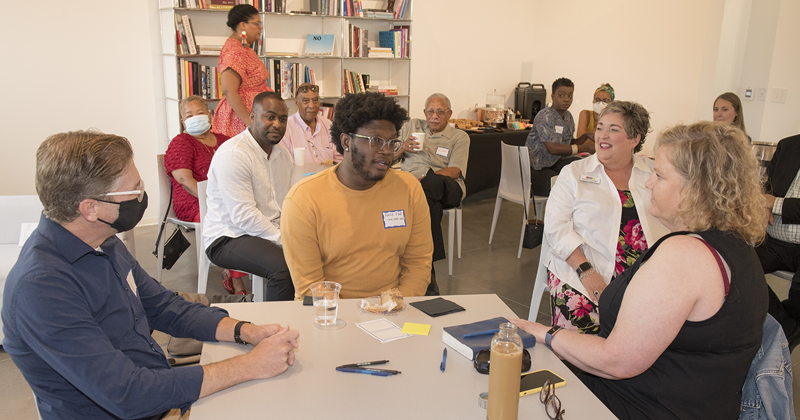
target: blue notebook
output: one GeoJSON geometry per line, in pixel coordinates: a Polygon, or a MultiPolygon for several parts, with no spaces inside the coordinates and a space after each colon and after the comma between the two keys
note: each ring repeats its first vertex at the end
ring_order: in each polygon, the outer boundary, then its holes
{"type": "MultiPolygon", "coordinates": [[[[475,355],[481,350],[490,348],[491,342],[494,334],[483,335],[474,337],[463,338],[464,334],[498,329],[499,325],[509,321],[503,317],[498,317],[487,320],[466,324],[448,327],[444,327],[442,339],[444,343],[469,359],[474,360],[475,355]]],[[[523,342],[523,347],[528,348],[533,347],[536,343],[535,337],[519,328],[517,332],[520,336],[523,342]]]]}

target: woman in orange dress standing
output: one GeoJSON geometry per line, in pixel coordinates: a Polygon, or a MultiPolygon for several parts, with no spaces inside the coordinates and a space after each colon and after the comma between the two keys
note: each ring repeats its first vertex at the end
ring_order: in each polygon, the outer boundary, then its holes
{"type": "Polygon", "coordinates": [[[251,123],[249,116],[255,96],[263,91],[272,91],[267,84],[269,73],[266,66],[250,46],[260,38],[263,26],[257,9],[251,5],[244,4],[235,6],[229,11],[227,25],[233,32],[227,40],[221,51],[218,66],[220,73],[221,90],[223,94],[223,98],[218,105],[213,120],[213,125],[218,132],[231,138],[245,130],[251,123]]]}
{"type": "MultiPolygon", "coordinates": [[[[213,125],[217,132],[230,138],[244,131],[251,123],[249,116],[255,96],[264,91],[273,91],[267,84],[269,73],[263,62],[252,48],[252,44],[260,39],[263,26],[257,9],[251,5],[244,4],[235,6],[229,11],[227,25],[233,32],[226,41],[220,53],[218,66],[223,97],[216,109],[213,120],[213,125]]],[[[222,276],[224,288],[230,293],[246,294],[243,278],[246,273],[225,269],[222,276]]]]}

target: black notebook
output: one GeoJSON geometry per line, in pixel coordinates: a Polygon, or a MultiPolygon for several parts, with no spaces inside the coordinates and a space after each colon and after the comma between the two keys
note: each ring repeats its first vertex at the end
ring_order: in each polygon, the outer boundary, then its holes
{"type": "Polygon", "coordinates": [[[416,308],[432,317],[436,317],[457,312],[465,311],[465,308],[449,300],[439,297],[439,298],[409,303],[416,308]]]}

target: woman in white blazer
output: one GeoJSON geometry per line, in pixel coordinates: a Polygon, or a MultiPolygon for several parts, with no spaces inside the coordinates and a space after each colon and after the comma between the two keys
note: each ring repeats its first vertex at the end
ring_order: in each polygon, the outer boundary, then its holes
{"type": "Polygon", "coordinates": [[[562,170],[548,199],[545,217],[545,239],[550,247],[543,263],[548,269],[548,284],[551,295],[551,310],[553,325],[584,333],[597,334],[599,330],[598,298],[608,283],[628,267],[652,244],[669,232],[649,211],[651,195],[645,184],[652,172],[652,160],[633,154],[640,151],[650,127],[649,114],[643,106],[635,102],[613,101],[600,113],[595,136],[596,155],[573,163],[562,170]]]}

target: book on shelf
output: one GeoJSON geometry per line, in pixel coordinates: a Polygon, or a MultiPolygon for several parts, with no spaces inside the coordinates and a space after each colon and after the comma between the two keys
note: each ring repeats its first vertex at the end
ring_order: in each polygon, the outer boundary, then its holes
{"type": "Polygon", "coordinates": [[[334,112],[334,104],[326,103],[321,103],[319,109],[318,114],[330,120],[334,119],[333,118],[334,112]]]}
{"type": "Polygon", "coordinates": [[[307,83],[316,84],[316,75],[313,69],[306,65],[301,63],[294,63],[284,60],[276,58],[268,58],[267,67],[272,73],[270,78],[268,78],[268,86],[277,93],[284,99],[288,99],[292,98],[297,86],[303,83],[307,83]]]}
{"type": "Polygon", "coordinates": [[[352,71],[347,69],[343,69],[343,79],[342,90],[344,94],[353,93],[361,93],[367,91],[366,87],[366,83],[368,83],[369,75],[363,75],[352,71]],[[367,76],[367,80],[362,76],[367,76]]]}
{"type": "Polygon", "coordinates": [[[335,36],[331,34],[307,34],[304,54],[311,56],[332,56],[334,51],[335,36]]]}
{"type": "Polygon", "coordinates": [[[229,10],[237,4],[236,0],[205,0],[208,5],[208,8],[213,9],[229,10]]]}
{"type": "Polygon", "coordinates": [[[407,11],[411,11],[407,7],[411,0],[398,0],[396,3],[396,9],[394,14],[394,18],[397,19],[405,19],[407,11]]]}
{"type": "Polygon", "coordinates": [[[250,4],[260,10],[260,0],[177,0],[177,7],[181,8],[200,9],[208,9],[229,10],[234,6],[240,4],[250,4]]]}
{"type": "Polygon", "coordinates": [[[214,66],[207,66],[181,58],[179,58],[179,100],[192,95],[197,95],[203,98],[212,100],[221,99],[221,92],[218,68],[214,66]]]}
{"type": "Polygon", "coordinates": [[[394,19],[394,14],[384,9],[364,9],[364,17],[374,18],[387,19],[394,19]]]}
{"type": "Polygon", "coordinates": [[[182,15],[181,18],[182,24],[186,37],[188,48],[189,54],[196,55],[197,51],[194,37],[191,24],[191,20],[188,15],[182,15]]]}
{"type": "MultiPolygon", "coordinates": [[[[463,338],[464,334],[493,330],[497,330],[500,324],[508,322],[503,316],[482,321],[443,328],[442,339],[443,343],[454,349],[460,354],[469,359],[474,360],[475,355],[481,350],[490,348],[492,339],[494,334],[481,335],[473,337],[463,338]]],[[[523,347],[528,348],[533,347],[536,343],[535,337],[519,328],[518,333],[523,343],[523,347]]]]}
{"type": "Polygon", "coordinates": [[[390,86],[373,86],[367,89],[370,91],[375,92],[382,93],[387,96],[397,96],[398,94],[398,90],[396,86],[392,85],[390,86]]]}

